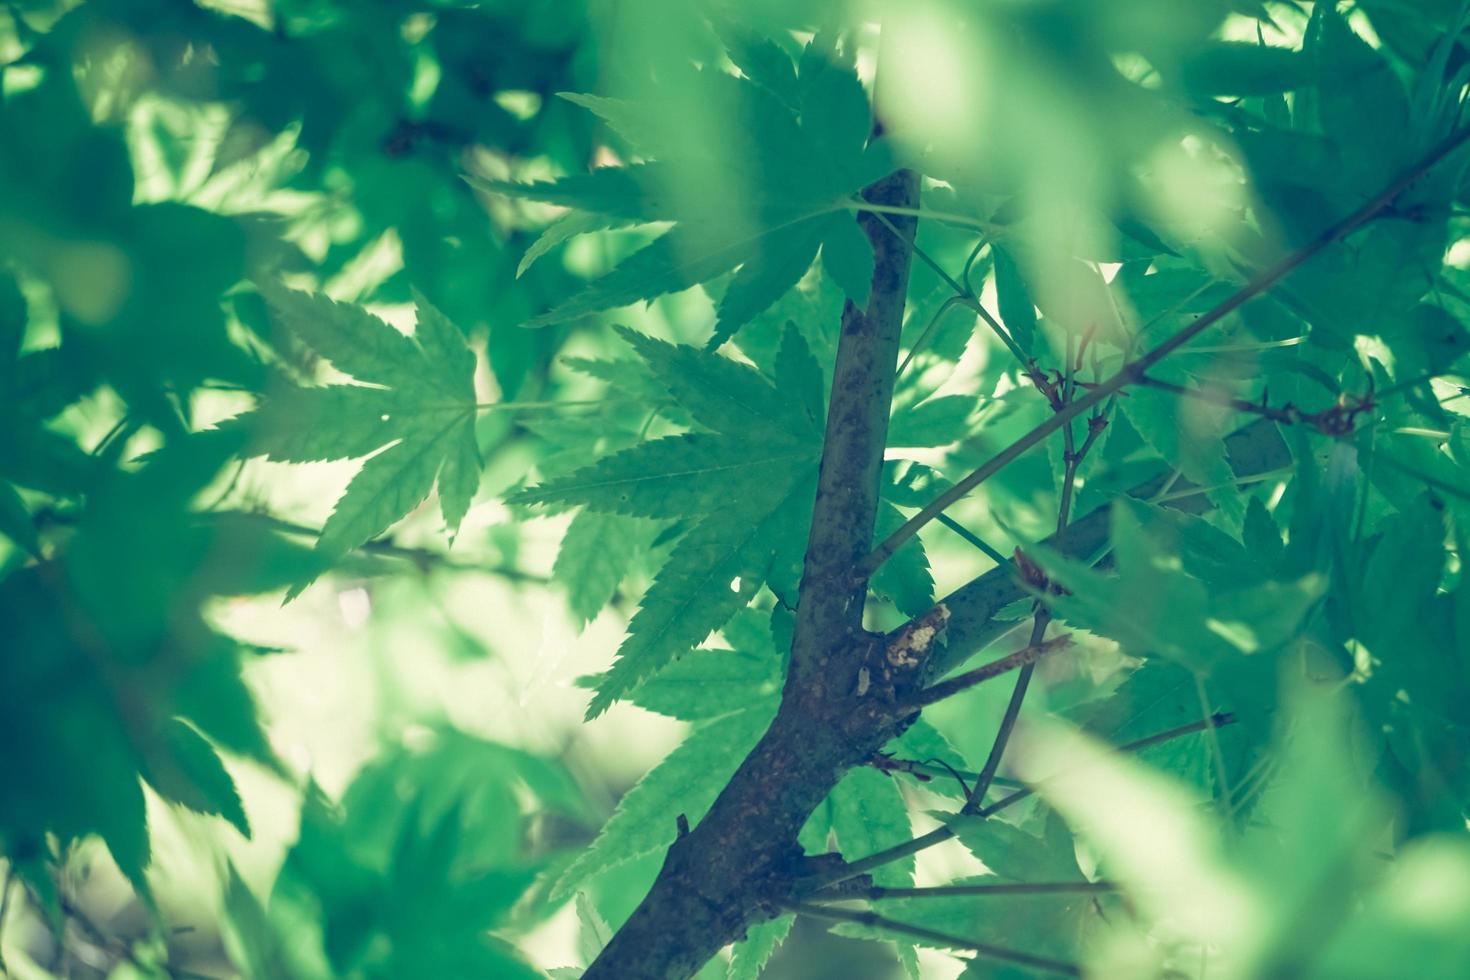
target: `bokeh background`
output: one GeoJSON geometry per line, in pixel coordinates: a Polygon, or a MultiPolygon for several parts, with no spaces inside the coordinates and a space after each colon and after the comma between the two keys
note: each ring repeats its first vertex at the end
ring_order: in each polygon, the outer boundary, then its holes
{"type": "MultiPolygon", "coordinates": [[[[1064,324],[1110,309],[1105,286],[1151,224],[1187,241],[1231,278],[1229,248],[1263,254],[1293,236],[1292,215],[1252,239],[1231,238],[1251,197],[1249,148],[1194,138],[1174,95],[1207,98],[1240,67],[1194,56],[1205,38],[1299,47],[1309,5],[1141,0],[940,4],[522,0],[483,3],[301,0],[16,0],[0,6],[0,563],[0,792],[5,970],[14,977],[327,977],[342,958],[381,976],[453,976],[494,969],[499,950],[462,962],[447,938],[495,927],[541,969],[583,965],[601,926],[626,917],[661,862],[657,851],[593,877],[581,902],[550,901],[547,882],[591,841],[621,796],[684,736],[683,724],[624,703],[584,725],[589,692],[577,679],[606,669],[662,552],[656,540],[629,551],[604,608],[570,601],[556,558],[571,516],[509,508],[499,498],[591,429],[604,449],[633,442],[650,422],[636,378],[576,371],[575,358],[628,358],[607,322],[701,345],[715,323],[715,303],[698,288],[588,321],[522,328],[650,239],[651,231],[610,226],[560,243],[539,237],[563,212],[466,182],[548,179],[634,158],[625,137],[561,93],[602,93],[656,106],[663,125],[716,162],[683,192],[735,223],[753,190],[717,164],[757,136],[653,83],[691,61],[724,66],[726,45],[749,32],[775,35],[792,54],[820,31],[847,30],[869,84],[879,45],[873,23],[890,17],[877,103],[901,147],[926,161],[926,206],[965,220],[922,225],[919,244],[949,270],[963,268],[997,194],[1025,202],[1033,237],[1025,268],[1047,320],[1064,324]],[[284,587],[314,573],[312,542],[359,463],[225,462],[150,475],[146,458],[250,407],[283,367],[316,378],[328,371],[280,332],[251,283],[279,280],[359,304],[409,329],[416,289],[462,328],[476,353],[483,482],[451,548],[435,508],[425,505],[283,606],[284,587]],[[115,661],[86,660],[72,627],[100,623],[115,661]],[[198,750],[204,733],[239,792],[226,791],[198,750]],[[1011,20],[1025,22],[1032,46],[999,44],[1011,20]],[[248,690],[258,717],[235,717],[226,701],[248,690]],[[465,857],[502,878],[458,878],[465,857]],[[127,815],[146,811],[146,840],[127,815]]],[[[1039,420],[1047,409],[1021,391],[1000,344],[961,310],[945,315],[899,396],[909,459],[964,472],[1039,420]]],[[[1057,453],[1024,459],[951,515],[1004,550],[1050,533],[1057,453]]],[[[901,977],[892,948],[800,924],[765,976],[782,979],[901,977]]],[[[1357,3],[1351,24],[1407,64],[1427,57],[1455,3],[1357,3]]],[[[984,759],[1005,692],[984,687],[935,711],[933,721],[965,756],[984,759]]],[[[814,275],[748,339],[754,353],[789,315],[814,339],[835,332],[840,296],[814,275]]],[[[992,566],[963,539],[935,526],[923,535],[937,596],[992,566]]],[[[1115,644],[1089,635],[1086,672],[1047,669],[1041,703],[1067,704],[1124,662],[1115,644]]],[[[932,268],[915,266],[908,338],[917,337],[949,293],[932,268]]],[[[917,879],[938,882],[980,867],[956,846],[923,854],[917,879]]],[[[1296,344],[1299,323],[1264,318],[1248,325],[1263,350],[1296,344]]],[[[916,833],[940,798],[906,783],[916,833]]],[[[924,977],[952,978],[964,964],[921,950],[924,977]]],[[[1000,314],[989,256],[976,271],[982,304],[1000,314]]],[[[1382,183],[1368,164],[1319,196],[1382,183]]],[[[1232,380],[1256,370],[1255,355],[1221,358],[1232,380]]],[[[1255,489],[1274,508],[1284,493],[1285,473],[1255,489]]],[[[1350,344],[1324,345],[1324,363],[1351,358],[1350,344]]],[[[874,623],[891,627],[903,617],[879,602],[874,623]]],[[[1189,742],[1190,765],[1210,766],[1203,743],[1189,742]]]]}

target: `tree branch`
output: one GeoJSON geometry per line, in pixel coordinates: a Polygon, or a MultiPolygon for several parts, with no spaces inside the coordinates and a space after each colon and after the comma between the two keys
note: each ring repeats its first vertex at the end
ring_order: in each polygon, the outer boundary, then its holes
{"type": "Polygon", "coordinates": [[[1400,195],[1470,139],[1470,128],[1456,131],[1388,185],[1382,192],[1346,217],[1322,231],[1315,239],[1261,272],[1225,300],[1110,377],[1092,387],[1082,396],[1045,420],[931,502],[884,541],[855,566],[854,577],[865,582],[877,568],[924,525],[1045,438],[1127,386],[1138,383],[1152,366],[1251,300],[1274,287],[1294,271],[1332,245],[1358,230],[1391,206],[1400,195]]]}
{"type": "MultiPolygon", "coordinates": [[[[904,668],[901,677],[867,691],[856,683],[861,671],[888,671],[885,638],[861,628],[866,586],[851,580],[850,569],[871,545],[912,251],[914,218],[883,222],[862,212],[857,218],[875,252],[875,267],[867,310],[844,306],[821,465],[786,681],[776,718],[700,822],[671,846],[651,891],[586,972],[583,980],[672,980],[693,974],[721,947],[742,937],[749,926],[771,917],[807,875],[796,834],[843,774],[899,733],[908,721],[893,709],[895,688],[919,683],[918,664],[904,668]]],[[[918,176],[902,170],[865,190],[865,199],[886,206],[914,209],[918,200],[918,176]]]]}
{"type": "MultiPolygon", "coordinates": [[[[1368,205],[1256,279],[1222,305],[1066,407],[928,506],[864,559],[872,530],[912,249],[914,218],[902,216],[888,228],[870,212],[857,217],[876,254],[868,309],[844,308],[824,449],[787,679],[777,717],[697,826],[672,844],[650,892],[585,973],[585,980],[672,980],[693,974],[721,947],[743,936],[748,926],[772,917],[798,890],[816,883],[795,840],[801,827],[843,774],[899,733],[910,717],[892,709],[918,686],[921,674],[940,677],[921,661],[893,662],[889,639],[861,629],[867,575],[924,524],[1030,447],[1143,375],[1147,368],[1347,234],[1366,223],[1429,168],[1470,138],[1468,130],[1458,134],[1368,205]],[[856,684],[862,670],[881,669],[883,681],[872,690],[856,684]]],[[[918,206],[918,178],[902,170],[867,189],[865,199],[887,211],[918,206]]],[[[960,649],[980,635],[972,616],[980,604],[963,595],[971,622],[960,622],[960,649]]],[[[1025,962],[1075,975],[1073,965],[1029,958],[1025,962]]],[[[1106,516],[1100,512],[1091,534],[1097,544],[1106,538],[1106,516]]],[[[1004,956],[971,943],[959,941],[962,947],[1004,956]]],[[[1077,533],[1067,539],[1068,550],[1085,539],[1077,533]]],[[[1004,592],[1017,588],[1009,579],[999,591],[1004,592]]],[[[956,937],[929,937],[952,944],[956,937]]]]}
{"type": "MultiPolygon", "coordinates": [[[[943,677],[995,640],[1018,625],[1014,622],[994,618],[1003,608],[1029,595],[1025,586],[1009,568],[993,568],[936,602],[949,610],[945,646],[930,665],[931,677],[943,677]]],[[[1293,457],[1274,423],[1261,419],[1225,438],[1226,456],[1235,475],[1243,481],[1290,466],[1293,457]]],[[[1073,558],[1088,558],[1107,546],[1111,508],[1103,506],[1070,523],[1061,541],[1055,534],[1043,543],[1073,558]]],[[[1181,480],[1172,489],[1166,506],[1188,513],[1204,513],[1211,506],[1202,489],[1181,480]]],[[[1134,487],[1129,494],[1138,499],[1153,499],[1169,485],[1173,474],[1163,473],[1134,487]]]]}

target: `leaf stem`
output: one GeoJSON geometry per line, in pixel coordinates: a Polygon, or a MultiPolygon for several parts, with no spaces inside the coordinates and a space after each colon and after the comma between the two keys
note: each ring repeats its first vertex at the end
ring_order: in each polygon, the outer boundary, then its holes
{"type": "Polygon", "coordinates": [[[922,208],[875,204],[859,200],[845,202],[844,207],[849,211],[904,216],[932,220],[950,224],[956,224],[980,230],[989,235],[1004,231],[1004,226],[969,216],[956,213],[922,208]]]}
{"type": "MultiPolygon", "coordinates": [[[[975,294],[949,275],[935,259],[916,244],[912,247],[914,255],[931,268],[955,294],[952,300],[974,311],[987,325],[1017,361],[1028,375],[1035,375],[1030,361],[1007,330],[984,308],[975,294]]],[[[877,218],[897,234],[888,218],[882,214],[875,214],[877,218]]],[[[930,328],[926,328],[926,336],[930,328]]]]}
{"type": "Polygon", "coordinates": [[[1081,969],[1076,965],[1068,962],[1046,958],[957,936],[886,918],[870,911],[850,910],[822,904],[794,902],[784,906],[788,911],[830,921],[856,924],[918,939],[948,948],[972,951],[986,957],[1032,967],[1067,976],[1081,977],[1081,969]]]}
{"type": "Polygon", "coordinates": [[[1223,753],[1217,733],[1216,727],[1212,722],[1214,714],[1203,678],[1199,673],[1194,676],[1197,697],[1201,708],[1205,714],[1206,725],[1204,729],[1217,780],[1220,784],[1219,808],[1227,823],[1233,819],[1233,808],[1230,802],[1233,794],[1223,753]]]}
{"type": "MultiPolygon", "coordinates": [[[[436,567],[458,571],[473,571],[496,575],[515,581],[544,584],[550,581],[544,577],[509,566],[491,566],[481,563],[458,560],[443,552],[399,544],[392,538],[375,538],[358,546],[355,550],[363,553],[406,560],[422,570],[436,567]]],[[[249,511],[219,512],[230,516],[256,519],[279,533],[317,538],[322,534],[319,528],[287,521],[268,514],[249,511]]]]}
{"type": "Polygon", "coordinates": [[[608,397],[595,399],[573,400],[532,401],[476,403],[474,409],[482,411],[526,411],[555,410],[565,407],[582,407],[601,406],[611,403],[637,403],[646,404],[647,400],[628,397],[608,397]]]}
{"type": "MultiPolygon", "coordinates": [[[[1192,734],[1211,729],[1216,729],[1236,723],[1238,717],[1232,712],[1217,712],[1212,716],[1127,743],[1116,750],[1120,754],[1130,754],[1192,734]]],[[[1022,787],[978,812],[986,817],[1009,807],[1034,794],[1035,787],[1022,787]]]]}
{"type": "MultiPolygon", "coordinates": [[[[952,777],[962,781],[976,779],[977,773],[951,767],[934,760],[922,761],[891,757],[878,753],[867,764],[881,771],[890,771],[903,772],[925,777],[952,777]]],[[[1019,781],[997,776],[993,784],[1017,787],[1022,785],[1019,781]]]]}
{"type": "Polygon", "coordinates": [[[1013,567],[1013,562],[965,527],[946,515],[941,515],[937,518],[939,523],[948,528],[967,542],[982,552],[999,566],[1006,567],[1013,567]]]}
{"type": "Polygon", "coordinates": [[[896,372],[896,377],[901,378],[910,364],[918,353],[923,349],[945,314],[954,307],[961,304],[961,298],[957,296],[951,296],[945,301],[931,318],[920,335],[905,355],[896,372]]]}

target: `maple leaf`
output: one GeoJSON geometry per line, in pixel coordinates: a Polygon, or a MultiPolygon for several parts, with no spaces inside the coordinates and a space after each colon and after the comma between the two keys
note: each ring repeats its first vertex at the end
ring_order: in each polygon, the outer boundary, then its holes
{"type": "Polygon", "coordinates": [[[564,97],[600,115],[646,162],[529,184],[467,178],[481,189],[571,208],[594,217],[555,224],[527,262],[574,234],[628,223],[673,222],[663,234],[582,291],[527,324],[546,325],[678,291],[733,273],[720,299],[711,347],[716,347],[796,285],[821,250],[825,268],[856,302],[865,302],[874,262],[871,247],[856,225],[848,206],[854,193],[893,168],[890,153],[883,141],[867,142],[872,123],[867,98],[851,64],[815,42],[804,51],[790,84],[774,86],[712,69],[692,69],[669,79],[650,100],[628,101],[568,93],[564,97]],[[671,126],[667,103],[697,103],[721,136],[710,143],[689,137],[683,126],[671,126]]]}
{"type": "MultiPolygon", "coordinates": [[[[701,430],[650,440],[509,497],[512,504],[582,505],[586,512],[649,518],[687,519],[688,526],[646,592],[612,668],[600,679],[589,718],[635,690],[649,677],[695,647],[744,607],[768,579],[789,580],[790,549],[804,545],[821,441],[820,423],[808,410],[811,392],[783,391],[754,367],[706,350],[664,342],[624,330],[623,335],[662,386],[701,430]]],[[[784,337],[777,372],[795,386],[820,385],[820,374],[802,336],[792,327],[784,337]]],[[[604,600],[612,588],[602,580],[598,586],[604,600]]]]}
{"type": "MultiPolygon", "coordinates": [[[[360,307],[334,301],[326,296],[273,287],[264,291],[274,316],[303,343],[358,383],[309,387],[289,386],[269,396],[256,412],[230,421],[227,426],[249,426],[252,436],[248,453],[287,463],[368,457],[345,491],[322,530],[315,549],[328,562],[373,539],[417,507],[437,484],[442,514],[452,539],[478,489],[481,459],[474,427],[477,406],[473,380],[475,359],[459,329],[417,293],[417,327],[411,338],[360,307]]],[[[290,600],[310,583],[304,581],[287,593],[290,600]]]]}

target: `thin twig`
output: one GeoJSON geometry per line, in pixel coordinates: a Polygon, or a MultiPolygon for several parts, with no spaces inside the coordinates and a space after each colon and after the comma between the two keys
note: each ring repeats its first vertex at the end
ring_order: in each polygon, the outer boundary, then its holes
{"type": "Polygon", "coordinates": [[[1038,956],[893,920],[868,911],[851,910],[825,905],[805,903],[790,903],[786,908],[791,912],[825,920],[850,923],[907,936],[948,948],[972,951],[986,957],[1036,968],[1067,976],[1082,976],[1080,968],[1072,963],[1038,956]]]}
{"type": "MultiPolygon", "coordinates": [[[[457,571],[479,572],[496,575],[515,581],[542,584],[550,581],[544,577],[509,566],[494,566],[457,559],[443,552],[425,548],[401,545],[392,538],[377,538],[364,543],[354,550],[367,554],[404,560],[412,563],[423,571],[434,567],[457,571]]],[[[317,528],[288,521],[263,513],[240,511],[231,515],[258,519],[280,533],[313,537],[319,537],[321,532],[317,528]]]]}
{"type": "Polygon", "coordinates": [[[948,297],[931,318],[929,322],[905,355],[896,372],[896,377],[901,378],[915,357],[925,346],[945,314],[951,309],[962,302],[959,296],[948,297]]]}
{"type": "Polygon", "coordinates": [[[940,515],[938,519],[939,523],[948,528],[988,557],[999,566],[1006,567],[1013,567],[1013,562],[965,527],[946,515],[940,515]]]}
{"type": "Polygon", "coordinates": [[[1301,420],[1303,414],[1291,404],[1278,407],[1267,405],[1264,400],[1256,402],[1232,396],[1215,388],[1191,388],[1145,375],[1136,381],[1138,385],[1170,393],[1180,397],[1190,398],[1242,412],[1258,415],[1286,425],[1295,424],[1301,420]]]}
{"type": "Polygon", "coordinates": [[[1379,400],[1374,395],[1356,396],[1344,393],[1339,395],[1336,403],[1328,408],[1317,412],[1305,412],[1290,403],[1280,406],[1270,406],[1263,400],[1255,402],[1231,396],[1224,392],[1208,388],[1192,388],[1145,376],[1137,380],[1139,385],[1229,408],[1236,411],[1258,415],[1284,425],[1309,424],[1324,435],[1339,436],[1351,434],[1356,426],[1357,416],[1372,410],[1379,400]]]}
{"type": "MultiPolygon", "coordinates": [[[[869,872],[875,869],[905,858],[955,837],[957,833],[947,825],[943,825],[923,835],[847,864],[840,869],[816,877],[812,884],[816,888],[825,887],[869,872]]],[[[1167,730],[1126,744],[1114,750],[1119,754],[1135,753],[1150,747],[1201,731],[1210,726],[1218,728],[1235,723],[1237,719],[1233,713],[1221,712],[1212,717],[1167,730]]],[[[1024,787],[975,812],[975,816],[987,818],[1034,794],[1034,787],[1024,787]]]]}
{"type": "MultiPolygon", "coordinates": [[[[1019,674],[985,763],[977,778],[972,795],[965,804],[961,812],[973,812],[981,806],[998,771],[1024,702],[1034,670],[1034,662],[1025,666],[1019,674]]],[[[1090,419],[1087,438],[1079,449],[1076,445],[1071,423],[1063,426],[1064,448],[1064,469],[1054,542],[1056,548],[1063,549],[1070,520],[1077,475],[1081,464],[1099,439],[1107,424],[1106,411],[1111,408],[1111,401],[1108,407],[1090,419]]],[[[1077,353],[1075,366],[1072,357],[1071,339],[1069,334],[1068,342],[1067,373],[1060,392],[1061,405],[1065,406],[1074,400],[1076,391],[1076,376],[1083,354],[1080,349],[1077,353]]],[[[1046,631],[1051,621],[1051,611],[1043,602],[1037,601],[1029,646],[1043,645],[1046,631]]]]}
{"type": "MultiPolygon", "coordinates": [[[[924,780],[934,777],[952,776],[962,781],[972,781],[978,777],[976,773],[942,764],[935,760],[916,760],[897,758],[878,753],[868,761],[868,765],[881,771],[907,773],[924,780]]],[[[1017,787],[1024,785],[1016,780],[1003,777],[995,777],[993,784],[1017,787]]]]}
{"type": "Polygon", "coordinates": [[[918,708],[936,703],[990,680],[1020,668],[1030,666],[1046,655],[1071,643],[1071,634],[1064,634],[1050,640],[1029,645],[1006,656],[923,689],[907,702],[906,708],[918,708]]]}
{"type": "Polygon", "coordinates": [[[1470,140],[1470,127],[1451,135],[1366,204],[1319,234],[1314,240],[1252,278],[1234,294],[1107,379],[1092,387],[1084,396],[1042,422],[934,500],[870,552],[854,569],[855,577],[863,581],[924,525],[1055,431],[1144,376],[1148,369],[1259,295],[1265,293],[1318,254],[1369,223],[1430,170],[1470,140]]]}
{"type": "MultiPolygon", "coordinates": [[[[986,324],[1028,374],[1034,372],[1031,362],[1008,331],[986,310],[977,297],[947,273],[935,259],[915,244],[912,253],[932,269],[955,294],[953,300],[975,312],[986,324]]],[[[876,213],[875,217],[897,234],[897,230],[883,213],[876,213]]]]}
{"type": "MultiPolygon", "coordinates": [[[[840,899],[834,896],[833,900],[867,899],[872,900],[939,898],[952,897],[992,897],[996,896],[1115,892],[1120,889],[1116,883],[1107,881],[1076,881],[1036,883],[1021,882],[913,887],[885,887],[879,886],[843,893],[840,899]]],[[[824,897],[819,893],[811,897],[811,902],[823,901],[824,897]]]]}
{"type": "MultiPolygon", "coordinates": [[[[1120,754],[1135,753],[1159,744],[1212,728],[1218,729],[1235,723],[1238,719],[1232,712],[1218,712],[1210,717],[1128,743],[1116,750],[1120,754]]],[[[1009,807],[1034,794],[1035,787],[1024,787],[1011,793],[979,811],[979,816],[988,817],[1009,807]]]]}

